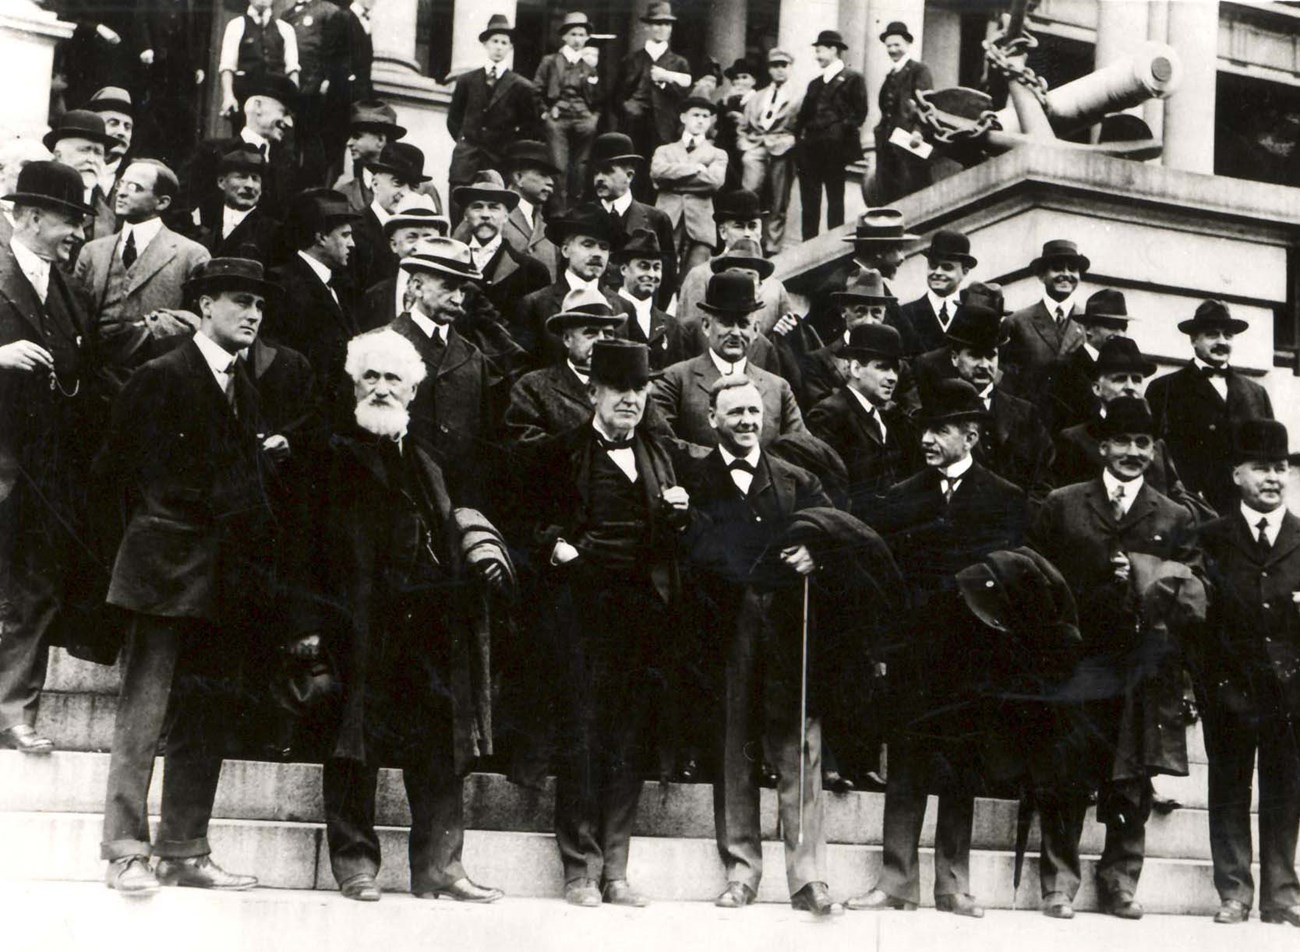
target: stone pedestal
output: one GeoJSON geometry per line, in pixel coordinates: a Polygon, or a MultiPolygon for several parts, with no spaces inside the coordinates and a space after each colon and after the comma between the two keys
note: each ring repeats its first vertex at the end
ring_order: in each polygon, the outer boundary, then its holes
{"type": "Polygon", "coordinates": [[[4,106],[0,113],[0,136],[20,135],[37,139],[47,131],[54,46],[58,42],[71,36],[75,25],[58,20],[56,13],[44,10],[30,0],[0,0],[0,89],[4,90],[4,106]]]}

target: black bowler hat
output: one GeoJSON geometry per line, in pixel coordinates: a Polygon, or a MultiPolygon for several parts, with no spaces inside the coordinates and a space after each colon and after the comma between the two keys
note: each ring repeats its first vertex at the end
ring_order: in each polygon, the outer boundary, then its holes
{"type": "Polygon", "coordinates": [[[587,203],[571,209],[546,224],[545,236],[558,247],[571,236],[582,235],[613,244],[617,236],[612,218],[602,206],[594,203],[587,203]]]}
{"type": "Polygon", "coordinates": [[[743,74],[753,77],[757,77],[757,72],[747,59],[742,57],[735,60],[732,65],[723,71],[724,77],[733,81],[738,75],[743,74]]]}
{"type": "Polygon", "coordinates": [[[1090,425],[1090,431],[1096,438],[1101,439],[1123,434],[1155,436],[1154,420],[1147,402],[1142,397],[1119,397],[1106,405],[1106,416],[1090,425]]]}
{"type": "Polygon", "coordinates": [[[1279,421],[1273,420],[1249,418],[1238,422],[1234,425],[1232,463],[1255,461],[1270,463],[1290,459],[1288,431],[1285,425],[1279,421]]]}
{"type": "Polygon", "coordinates": [[[916,240],[919,236],[907,232],[903,213],[897,209],[886,207],[868,209],[859,217],[853,234],[844,237],[840,240],[851,243],[880,242],[902,243],[916,240]]]}
{"type": "Polygon", "coordinates": [[[1044,243],[1040,256],[1032,260],[1029,266],[1030,272],[1037,273],[1042,265],[1050,261],[1058,259],[1073,260],[1081,274],[1089,270],[1091,262],[1087,257],[1079,252],[1077,244],[1072,241],[1064,239],[1054,239],[1044,243]]]}
{"type": "Polygon", "coordinates": [[[883,43],[889,37],[894,35],[900,36],[910,43],[914,42],[914,38],[908,29],[905,23],[901,21],[892,21],[887,25],[885,29],[879,36],[879,40],[883,43]]]}
{"type": "Polygon", "coordinates": [[[678,19],[672,14],[671,2],[660,2],[656,1],[648,4],[646,13],[641,17],[641,21],[647,23],[674,23],[678,19]]]}
{"type": "Polygon", "coordinates": [[[1132,319],[1127,312],[1125,296],[1122,292],[1111,289],[1102,289],[1091,295],[1087,300],[1082,314],[1075,314],[1075,320],[1084,325],[1096,324],[1123,329],[1132,319]]]}
{"type": "Polygon", "coordinates": [[[267,165],[266,159],[257,147],[248,142],[237,146],[223,155],[218,164],[218,175],[233,171],[240,171],[264,173],[267,165]]]}
{"type": "Polygon", "coordinates": [[[615,163],[644,162],[644,157],[638,154],[630,137],[622,133],[613,132],[598,135],[593,143],[589,158],[590,167],[597,170],[604,165],[615,163]]]}
{"type": "Polygon", "coordinates": [[[713,259],[710,264],[712,273],[717,274],[731,269],[755,270],[760,280],[765,280],[775,272],[775,263],[763,257],[761,247],[757,241],[745,237],[738,240],[721,255],[713,259]]]}
{"type": "Polygon", "coordinates": [[[928,399],[924,403],[919,418],[924,426],[966,421],[981,421],[987,418],[987,412],[977,390],[967,381],[957,378],[938,380],[929,390],[928,399]]]}
{"type": "Polygon", "coordinates": [[[611,255],[612,261],[625,262],[641,259],[652,259],[667,260],[675,255],[670,249],[661,248],[657,235],[653,230],[646,228],[636,228],[619,246],[611,255]]]}
{"type": "Polygon", "coordinates": [[[951,259],[959,261],[968,269],[974,268],[978,262],[970,253],[970,242],[968,237],[962,233],[954,230],[939,230],[932,236],[931,243],[925,254],[926,260],[931,261],[945,259],[951,259]]]}
{"type": "Polygon", "coordinates": [[[416,146],[403,142],[390,142],[384,146],[378,159],[370,162],[369,167],[372,172],[388,172],[407,184],[416,184],[429,181],[432,177],[424,174],[424,153],[416,146]]]}
{"type": "Polygon", "coordinates": [[[1107,374],[1137,372],[1146,377],[1152,376],[1157,371],[1157,365],[1141,353],[1136,342],[1126,337],[1115,337],[1103,343],[1098,350],[1098,356],[1093,369],[1094,378],[1107,374]]]}
{"type": "Polygon", "coordinates": [[[648,385],[650,378],[649,351],[645,344],[620,339],[595,341],[591,356],[590,381],[620,390],[639,389],[648,385]]]}
{"type": "Polygon", "coordinates": [[[816,46],[837,47],[841,50],[846,50],[849,46],[843,39],[839,31],[833,30],[822,30],[812,45],[816,46]]]}
{"type": "Polygon", "coordinates": [[[484,42],[492,36],[498,34],[505,35],[513,40],[514,30],[511,26],[507,17],[502,14],[492,14],[489,19],[487,28],[478,35],[479,42],[484,42]]]}
{"type": "Polygon", "coordinates": [[[957,308],[946,333],[947,338],[955,348],[968,348],[979,351],[993,351],[1007,341],[1008,336],[1004,326],[1002,313],[978,303],[960,303],[957,308]]]}
{"type": "Polygon", "coordinates": [[[277,100],[291,112],[296,110],[299,98],[299,89],[284,75],[268,75],[238,83],[239,101],[241,105],[254,96],[262,96],[277,100]]]}
{"type": "Polygon", "coordinates": [[[370,131],[387,135],[391,139],[400,139],[407,133],[406,128],[398,124],[396,112],[388,103],[375,99],[357,101],[351,105],[349,124],[352,131],[370,131]]]}
{"type": "Polygon", "coordinates": [[[284,228],[291,240],[295,242],[308,237],[318,231],[328,231],[340,225],[360,220],[362,216],[353,210],[344,194],[329,188],[313,188],[298,193],[291,198],[285,215],[284,228]]]}
{"type": "Polygon", "coordinates": [[[850,329],[848,341],[840,350],[840,356],[865,361],[871,359],[881,359],[899,361],[902,356],[901,338],[898,331],[889,325],[881,324],[863,323],[850,329]]]}
{"type": "Polygon", "coordinates": [[[534,140],[521,140],[508,145],[504,158],[505,170],[536,169],[553,176],[562,174],[561,170],[552,161],[549,150],[545,143],[534,140]]]}
{"type": "Polygon", "coordinates": [[[708,314],[723,317],[736,317],[761,309],[765,304],[755,296],[756,284],[748,275],[733,271],[725,271],[711,276],[707,284],[705,299],[698,304],[699,308],[708,314]]]}
{"type": "Polygon", "coordinates": [[[470,185],[456,187],[451,193],[454,200],[462,209],[475,201],[497,202],[503,204],[508,211],[513,210],[519,203],[521,196],[517,193],[507,189],[499,172],[490,168],[479,171],[470,185]]]}
{"type": "Polygon", "coordinates": [[[120,145],[120,141],[107,133],[104,119],[96,112],[85,109],[67,111],[61,116],[57,124],[43,137],[43,143],[48,150],[53,150],[58,141],[65,138],[80,138],[99,143],[106,148],[120,145]]]}
{"type": "Polygon", "coordinates": [[[990,628],[1032,640],[1031,659],[1040,663],[1047,662],[1050,670],[1068,667],[1068,659],[1083,642],[1078,627],[1077,606],[1068,583],[1053,564],[1028,546],[1017,549],[995,551],[957,573],[956,577],[963,600],[972,613],[990,628]],[[1051,657],[1059,652],[1065,652],[1056,664],[1051,657]]]}
{"type": "Polygon", "coordinates": [[[713,215],[715,222],[732,221],[747,221],[761,218],[766,212],[762,208],[759,196],[749,189],[736,188],[715,195],[713,215]]]}
{"type": "Polygon", "coordinates": [[[569,292],[564,299],[559,312],[547,318],[545,322],[545,329],[548,333],[557,334],[570,327],[598,327],[617,328],[625,322],[627,315],[621,312],[615,312],[600,291],[584,288],[569,292]]]}
{"type": "Polygon", "coordinates": [[[15,191],[3,196],[3,200],[12,202],[16,205],[48,208],[79,215],[93,214],[94,209],[84,202],[85,188],[80,173],[71,167],[59,162],[46,160],[29,161],[19,172],[15,191]]]}
{"type": "Polygon", "coordinates": [[[201,266],[184,285],[184,291],[187,298],[193,298],[205,294],[213,294],[225,291],[249,291],[267,298],[278,296],[281,292],[280,285],[265,279],[263,265],[257,260],[233,257],[211,258],[201,266]]]}
{"type": "Polygon", "coordinates": [[[1222,329],[1234,334],[1240,334],[1247,330],[1249,325],[1246,321],[1232,317],[1225,302],[1215,299],[1209,299],[1199,304],[1192,319],[1180,322],[1177,327],[1182,333],[1190,335],[1214,329],[1222,329]]]}
{"type": "Polygon", "coordinates": [[[1005,316],[1013,313],[1005,304],[1003,289],[1001,285],[995,282],[973,282],[959,291],[959,301],[963,304],[979,305],[988,309],[993,310],[1005,316]]]}

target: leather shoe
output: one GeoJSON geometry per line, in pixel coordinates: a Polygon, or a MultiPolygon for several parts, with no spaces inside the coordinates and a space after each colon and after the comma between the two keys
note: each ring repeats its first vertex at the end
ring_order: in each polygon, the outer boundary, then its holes
{"type": "Polygon", "coordinates": [[[884,911],[888,910],[915,911],[917,907],[915,903],[893,897],[879,889],[872,889],[868,893],[849,899],[846,904],[847,908],[856,911],[884,911]]]}
{"type": "Polygon", "coordinates": [[[791,898],[791,905],[796,910],[809,912],[818,917],[825,917],[842,915],[844,911],[843,904],[831,900],[826,884],[819,882],[812,882],[807,884],[795,893],[791,898]]]}
{"type": "Polygon", "coordinates": [[[147,857],[140,855],[132,855],[108,862],[105,881],[108,887],[130,897],[144,897],[153,895],[160,890],[160,882],[150,867],[147,857]]]}
{"type": "Polygon", "coordinates": [[[1229,899],[1223,901],[1220,908],[1213,918],[1214,922],[1220,924],[1238,924],[1246,922],[1249,918],[1250,912],[1250,907],[1238,900],[1229,899]]]}
{"type": "Polygon", "coordinates": [[[746,884],[736,881],[731,881],[715,901],[715,906],[723,908],[740,908],[753,903],[756,898],[755,891],[746,884]]]}
{"type": "Polygon", "coordinates": [[[41,735],[32,727],[24,723],[16,725],[0,732],[0,747],[10,748],[26,754],[42,755],[51,753],[54,749],[54,745],[52,741],[41,735]]]}
{"type": "Polygon", "coordinates": [[[946,894],[935,897],[936,910],[973,918],[984,918],[984,909],[975,902],[968,894],[946,894]]]}
{"type": "Polygon", "coordinates": [[[1300,928],[1300,904],[1287,907],[1279,907],[1265,910],[1261,910],[1260,917],[1262,922],[1272,924],[1287,924],[1300,928]]]}
{"type": "Polygon", "coordinates": [[[876,771],[868,771],[864,776],[860,778],[860,785],[863,790],[867,792],[885,792],[887,787],[886,780],[876,771]]]}
{"type": "Polygon", "coordinates": [[[855,784],[837,771],[827,771],[823,773],[823,788],[826,790],[836,794],[846,794],[855,791],[855,784]]]}
{"type": "Polygon", "coordinates": [[[686,757],[679,764],[676,773],[676,782],[683,783],[693,783],[697,781],[700,772],[697,759],[693,757],[686,757]]]}
{"type": "Polygon", "coordinates": [[[504,897],[504,892],[498,888],[482,886],[473,882],[465,876],[449,885],[429,892],[416,894],[418,898],[446,898],[461,902],[485,904],[494,902],[504,897]]]}
{"type": "Polygon", "coordinates": [[[1140,920],[1144,914],[1144,908],[1128,894],[1108,897],[1102,895],[1100,904],[1102,911],[1118,918],[1129,920],[1140,920]]]}
{"type": "Polygon", "coordinates": [[[360,873],[349,878],[340,884],[340,890],[343,896],[349,899],[364,902],[378,902],[382,896],[373,874],[360,873]]]}
{"type": "Polygon", "coordinates": [[[1159,815],[1168,815],[1182,807],[1182,803],[1176,799],[1162,796],[1154,796],[1152,800],[1152,811],[1159,815]]]}
{"type": "Polygon", "coordinates": [[[226,871],[210,859],[209,854],[195,857],[160,859],[155,873],[161,885],[203,888],[228,891],[246,890],[258,885],[258,880],[251,875],[233,874],[226,871]]]}
{"type": "Polygon", "coordinates": [[[619,879],[606,882],[602,891],[604,902],[615,905],[641,908],[650,904],[647,898],[632,888],[626,879],[619,879]]]}
{"type": "Polygon", "coordinates": [[[1072,905],[1066,901],[1054,901],[1043,906],[1043,914],[1048,917],[1065,920],[1069,920],[1075,918],[1075,911],[1072,905]]]}
{"type": "Polygon", "coordinates": [[[598,907],[602,904],[602,897],[593,880],[588,878],[580,878],[565,884],[564,901],[572,905],[591,908],[598,907]]]}

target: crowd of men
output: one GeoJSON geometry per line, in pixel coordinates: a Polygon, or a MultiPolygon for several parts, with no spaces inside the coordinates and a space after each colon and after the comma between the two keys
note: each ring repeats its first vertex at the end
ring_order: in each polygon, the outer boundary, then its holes
{"type": "MultiPolygon", "coordinates": [[[[501,67],[512,30],[495,15],[481,37],[489,65],[462,78],[453,101],[452,222],[390,105],[366,97],[349,105],[352,178],[335,190],[283,146],[294,111],[303,143],[315,108],[289,75],[240,68],[246,36],[292,38],[254,4],[238,29],[230,92],[244,122],[234,138],[200,143],[180,170],[132,149],[129,92],[108,86],[56,120],[40,152],[8,144],[0,256],[0,740],[27,755],[53,750],[35,723],[50,645],[122,667],[101,842],[108,886],[134,897],[171,885],[244,890],[257,882],[213,862],[206,833],[225,756],[321,757],[330,865],[345,897],[379,900],[375,789],[380,766],[401,767],[411,810],[411,892],[489,904],[503,893],[472,881],[463,865],[462,779],[484,758],[526,785],[556,775],[555,832],[570,904],[644,906],[627,873],[632,824],[645,777],[712,782],[725,908],[754,902],[762,869],[759,786],[776,785],[791,904],[817,916],[918,906],[920,840],[927,794],[939,794],[934,904],[940,911],[982,917],[968,874],[975,796],[1013,796],[1041,818],[1042,910],[1069,919],[1081,880],[1079,842],[1090,803],[1107,830],[1096,882],[1104,910],[1134,920],[1155,776],[1187,774],[1186,728],[1195,710],[1204,716],[1218,922],[1244,922],[1255,902],[1250,827],[1252,768],[1258,752],[1262,919],[1300,925],[1294,854],[1300,815],[1300,524],[1283,503],[1291,451],[1262,386],[1232,366],[1233,341],[1248,325],[1212,299],[1180,323],[1193,357],[1164,376],[1133,342],[1124,293],[1105,288],[1079,300],[1090,259],[1069,239],[1048,240],[1030,264],[1042,296],[1011,312],[998,285],[970,280],[978,263],[967,235],[942,229],[928,239],[926,288],[894,291],[896,269],[920,241],[895,207],[868,208],[845,238],[851,252],[798,315],[768,256],[780,235],[756,189],[726,184],[727,152],[707,140],[717,112],[667,60],[672,10],[652,2],[636,123],[593,136],[583,173],[555,150],[582,151],[594,97],[575,13],[536,87],[501,67]],[[868,893],[840,902],[827,885],[823,796],[860,787],[885,791],[883,872],[868,893]],[[547,139],[476,139],[483,112],[547,98],[547,139]],[[166,754],[160,825],[151,837],[145,801],[158,749],[166,754]],[[654,205],[635,197],[647,174],[657,188],[654,205]]],[[[842,67],[822,77],[804,133],[849,141],[822,121],[855,74],[842,67]]],[[[844,164],[827,149],[825,167],[799,173],[833,195],[844,164]]],[[[762,148],[773,162],[786,146],[769,125],[762,148]]],[[[886,33],[891,55],[911,37],[886,33]]]]}

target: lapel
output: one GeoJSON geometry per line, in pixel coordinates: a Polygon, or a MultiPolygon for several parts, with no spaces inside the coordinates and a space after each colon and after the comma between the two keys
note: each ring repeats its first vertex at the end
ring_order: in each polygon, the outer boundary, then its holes
{"type": "Polygon", "coordinates": [[[551,389],[556,393],[590,410],[590,404],[582,383],[569,368],[566,361],[553,366],[551,377],[551,389]]]}
{"type": "Polygon", "coordinates": [[[1062,337],[1055,318],[1047,309],[1043,302],[1038,301],[1031,315],[1031,324],[1044,341],[1055,351],[1059,350],[1062,341],[1062,337]]]}
{"type": "Polygon", "coordinates": [[[1118,526],[1121,531],[1126,531],[1153,514],[1157,506],[1156,492],[1151,487],[1148,480],[1144,479],[1142,488],[1130,506],[1123,519],[1119,521],[1118,526]]]}
{"type": "Polygon", "coordinates": [[[1300,545],[1300,521],[1288,512],[1284,517],[1277,537],[1271,549],[1267,560],[1269,564],[1275,563],[1288,555],[1300,545]]]}
{"type": "Polygon", "coordinates": [[[502,282],[518,269],[519,265],[514,255],[510,253],[509,243],[503,238],[499,247],[488,267],[487,271],[490,275],[487,281],[488,285],[496,285],[502,282]]]}
{"type": "Polygon", "coordinates": [[[252,376],[255,381],[263,377],[277,356],[278,350],[259,337],[254,340],[249,352],[249,364],[252,376]]]}
{"type": "MultiPolygon", "coordinates": [[[[708,393],[711,386],[720,376],[719,372],[707,351],[695,358],[693,370],[696,384],[706,396],[706,403],[708,393]]],[[[751,366],[747,363],[747,372],[751,366]]]]}
{"type": "Polygon", "coordinates": [[[225,239],[221,238],[222,222],[220,209],[213,226],[214,246],[211,250],[215,253],[217,248],[226,248],[235,249],[242,242],[247,239],[251,239],[251,233],[256,228],[261,212],[260,206],[253,209],[225,239]]]}
{"type": "Polygon", "coordinates": [[[995,439],[999,445],[1004,444],[1011,435],[1011,413],[1007,412],[1011,409],[1004,393],[1003,395],[995,385],[991,395],[990,408],[995,439]]]}
{"type": "Polygon", "coordinates": [[[214,375],[198,346],[191,337],[181,346],[190,379],[193,383],[197,397],[208,404],[206,412],[213,419],[232,426],[236,421],[225,394],[218,384],[214,375]]]}
{"type": "MultiPolygon", "coordinates": [[[[11,300],[17,311],[30,326],[37,335],[37,339],[43,339],[44,331],[40,315],[45,314],[45,309],[33,287],[19,265],[9,245],[5,244],[0,251],[0,291],[11,300]]],[[[51,289],[53,285],[55,268],[51,267],[51,289]]]]}
{"type": "Polygon", "coordinates": [[[535,236],[535,229],[529,228],[521,210],[517,206],[510,211],[506,221],[506,227],[514,230],[524,242],[525,247],[531,247],[535,236]]]}
{"type": "Polygon", "coordinates": [[[448,327],[445,351],[434,377],[440,379],[469,361],[472,353],[469,347],[454,327],[448,327]]]}
{"type": "MultiPolygon", "coordinates": [[[[1087,499],[1088,506],[1107,529],[1113,531],[1117,525],[1103,479],[1099,476],[1089,483],[1087,499]]],[[[1133,506],[1137,505],[1136,499],[1133,506]]]]}
{"type": "Polygon", "coordinates": [[[842,392],[842,397],[847,406],[849,422],[865,441],[878,446],[883,446],[883,442],[874,423],[869,416],[866,409],[862,404],[846,387],[842,392]]]}
{"type": "MultiPolygon", "coordinates": [[[[487,103],[487,109],[491,109],[494,104],[503,96],[507,89],[517,81],[517,77],[514,69],[510,69],[501,75],[491,90],[487,103]]],[[[482,70],[482,80],[486,86],[486,70],[482,70]]]]}
{"type": "Polygon", "coordinates": [[[748,499],[756,506],[765,495],[772,494],[779,520],[783,523],[787,517],[793,513],[795,489],[785,474],[774,472],[767,451],[760,453],[760,462],[751,485],[748,499]]]}
{"type": "Polygon", "coordinates": [[[1203,401],[1207,401],[1220,410],[1226,406],[1226,402],[1206,376],[1193,364],[1189,363],[1183,370],[1188,379],[1190,391],[1203,401]]]}
{"type": "Polygon", "coordinates": [[[176,256],[179,245],[176,235],[164,225],[136,261],[128,277],[127,294],[133,293],[176,256]]]}
{"type": "Polygon", "coordinates": [[[340,437],[334,437],[344,446],[357,461],[373,474],[379,483],[386,488],[390,487],[390,482],[387,468],[383,463],[378,452],[379,446],[377,442],[368,442],[355,437],[340,437]]]}

